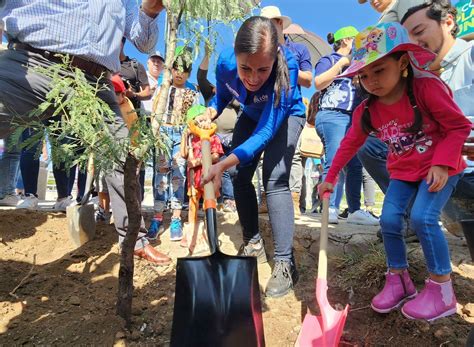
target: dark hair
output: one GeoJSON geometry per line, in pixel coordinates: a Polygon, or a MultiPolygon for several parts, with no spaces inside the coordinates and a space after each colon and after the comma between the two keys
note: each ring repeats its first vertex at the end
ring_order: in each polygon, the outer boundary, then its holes
{"type": "Polygon", "coordinates": [[[457,12],[456,7],[452,6],[450,0],[429,0],[423,4],[416,6],[410,8],[405,14],[401,20],[401,25],[413,14],[423,9],[428,8],[426,15],[429,19],[435,20],[439,25],[441,21],[446,19],[448,14],[452,14],[454,25],[451,31],[451,34],[455,39],[459,30],[459,26],[456,20],[457,12]]]}
{"type": "Polygon", "coordinates": [[[270,19],[259,16],[254,16],[247,19],[238,30],[235,41],[234,52],[237,55],[242,53],[249,54],[254,54],[261,50],[267,50],[275,59],[275,63],[272,69],[276,74],[274,90],[276,96],[274,104],[275,108],[280,102],[282,93],[286,92],[290,89],[289,74],[287,63],[283,52],[278,43],[278,33],[276,28],[273,24],[270,19]]]}
{"type": "Polygon", "coordinates": [[[327,40],[329,44],[333,45],[334,52],[340,49],[342,44],[342,40],[336,41],[334,39],[334,34],[332,33],[328,33],[327,36],[327,40]]]}
{"type": "Polygon", "coordinates": [[[185,50],[185,51],[177,56],[172,66],[173,69],[185,72],[186,73],[190,73],[192,69],[192,57],[191,53],[185,50]]]}
{"type": "Polygon", "coordinates": [[[124,44],[125,44],[126,40],[126,37],[123,36],[121,40],[121,43],[124,44]]]}
{"type": "MultiPolygon", "coordinates": [[[[407,78],[407,93],[409,100],[414,112],[414,121],[412,125],[404,130],[406,132],[415,134],[422,129],[422,116],[419,110],[413,90],[413,81],[414,77],[412,65],[408,63],[407,69],[408,73],[407,78]]],[[[377,97],[370,93],[365,105],[363,113],[361,119],[361,126],[363,131],[367,134],[369,134],[376,131],[371,122],[371,118],[369,108],[371,104],[375,101],[377,97]]],[[[398,60],[407,52],[397,52],[389,55],[391,58],[398,60]]],[[[360,84],[362,89],[364,87],[360,84]]]]}

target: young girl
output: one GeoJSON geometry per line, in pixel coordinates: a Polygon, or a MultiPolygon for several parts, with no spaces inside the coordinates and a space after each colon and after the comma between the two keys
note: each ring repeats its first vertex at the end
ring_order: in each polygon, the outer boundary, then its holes
{"type": "Polygon", "coordinates": [[[407,318],[432,320],[456,313],[456,301],[450,276],[451,269],[448,245],[438,222],[440,212],[450,196],[465,166],[461,153],[462,146],[470,131],[471,124],[456,105],[447,86],[434,75],[418,68],[434,58],[432,53],[416,45],[408,43],[408,34],[399,23],[385,23],[367,29],[356,36],[352,63],[343,75],[348,76],[358,75],[362,85],[370,95],[355,111],[352,125],[334,159],[325,181],[321,186],[320,192],[332,191],[338,173],[363,144],[369,133],[374,133],[389,146],[387,165],[390,175],[390,183],[385,197],[381,219],[382,232],[388,267],[385,285],[382,291],[373,298],[371,307],[377,312],[387,313],[403,304],[406,299],[413,299],[403,305],[402,312],[407,318]],[[423,250],[429,273],[425,287],[419,295],[408,273],[407,255],[403,236],[403,217],[410,202],[413,202],[410,222],[417,234],[423,250]]]}
{"type": "MultiPolygon", "coordinates": [[[[199,253],[204,250],[208,250],[207,239],[204,232],[201,237],[199,230],[198,214],[199,204],[204,192],[203,188],[200,184],[202,173],[202,162],[201,141],[199,137],[192,134],[188,128],[183,133],[181,144],[181,155],[187,162],[187,179],[189,202],[188,222],[187,229],[181,242],[181,246],[188,248],[190,254],[194,254],[199,253]]],[[[224,152],[220,141],[218,135],[214,135],[210,137],[212,163],[218,162],[220,157],[224,152]]],[[[187,111],[186,123],[194,122],[196,117],[203,114],[206,110],[206,107],[199,105],[194,105],[187,111]]]]}

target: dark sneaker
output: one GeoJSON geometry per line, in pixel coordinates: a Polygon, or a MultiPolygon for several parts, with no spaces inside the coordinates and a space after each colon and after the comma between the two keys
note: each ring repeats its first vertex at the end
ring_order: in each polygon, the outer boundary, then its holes
{"type": "Polygon", "coordinates": [[[243,244],[241,246],[237,254],[237,255],[242,256],[250,256],[257,257],[257,263],[259,264],[266,263],[267,261],[267,257],[265,251],[263,239],[262,239],[256,244],[248,243],[247,245],[243,244]]]}
{"type": "Polygon", "coordinates": [[[276,260],[272,274],[272,275],[267,284],[265,295],[268,297],[281,297],[289,293],[292,289],[298,278],[298,275],[295,266],[290,263],[292,262],[285,260],[276,260]]]}
{"type": "Polygon", "coordinates": [[[156,240],[160,234],[164,233],[164,229],[162,223],[162,219],[156,218],[152,218],[150,226],[146,235],[146,238],[150,240],[156,240]]]}
{"type": "Polygon", "coordinates": [[[338,218],[344,220],[346,220],[347,219],[349,214],[348,209],[347,207],[346,209],[344,209],[342,213],[338,214],[338,218]]]}

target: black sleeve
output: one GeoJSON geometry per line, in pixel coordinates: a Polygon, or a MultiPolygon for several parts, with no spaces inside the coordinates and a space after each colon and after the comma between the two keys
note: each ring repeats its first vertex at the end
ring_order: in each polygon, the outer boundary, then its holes
{"type": "Polygon", "coordinates": [[[137,70],[137,74],[139,85],[143,88],[144,86],[149,85],[148,77],[146,73],[146,71],[143,65],[144,64],[142,64],[138,62],[137,70]]]}
{"type": "Polygon", "coordinates": [[[206,102],[214,96],[214,90],[215,86],[211,84],[207,78],[207,76],[208,70],[203,70],[199,68],[197,72],[197,80],[200,91],[202,93],[203,97],[206,102]]]}

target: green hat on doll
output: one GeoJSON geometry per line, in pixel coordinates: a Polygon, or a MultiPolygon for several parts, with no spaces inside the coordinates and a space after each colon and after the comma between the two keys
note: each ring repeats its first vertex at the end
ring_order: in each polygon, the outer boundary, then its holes
{"type": "Polygon", "coordinates": [[[188,123],[193,120],[198,116],[203,114],[206,110],[207,109],[205,106],[199,105],[194,105],[187,111],[186,118],[186,123],[188,123]]]}

